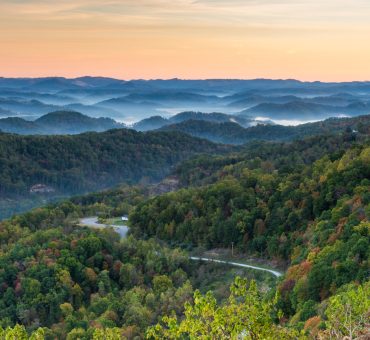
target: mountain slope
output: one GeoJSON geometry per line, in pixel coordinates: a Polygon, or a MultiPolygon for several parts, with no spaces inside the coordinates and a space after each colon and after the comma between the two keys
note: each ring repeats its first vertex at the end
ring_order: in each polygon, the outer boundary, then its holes
{"type": "Polygon", "coordinates": [[[214,112],[210,113],[206,113],[193,111],[184,111],[173,116],[169,118],[164,118],[160,116],[153,116],[149,118],[144,119],[132,125],[134,129],[140,131],[145,131],[158,129],[165,126],[185,122],[191,120],[219,123],[229,122],[236,123],[242,126],[246,127],[252,125],[254,122],[254,120],[248,117],[238,116],[222,113],[214,112]]]}
{"type": "Polygon", "coordinates": [[[295,101],[281,104],[277,103],[263,103],[242,111],[240,114],[250,116],[261,116],[273,119],[296,119],[300,120],[321,119],[345,114],[352,115],[362,115],[370,113],[370,106],[368,102],[363,102],[357,101],[344,106],[336,106],[321,104],[313,102],[301,101],[295,101]]]}
{"type": "Polygon", "coordinates": [[[125,127],[125,125],[118,123],[112,119],[108,118],[93,118],[74,111],[55,111],[47,114],[33,121],[26,120],[21,118],[8,118],[0,119],[0,130],[4,132],[28,135],[37,134],[76,134],[89,131],[101,132],[106,130],[125,127]]]}
{"type": "Polygon", "coordinates": [[[219,123],[199,120],[189,120],[176,124],[164,125],[159,131],[180,131],[201,138],[205,138],[214,142],[230,144],[243,144],[253,140],[278,141],[287,141],[320,134],[344,132],[346,130],[358,130],[359,128],[366,129],[370,126],[370,115],[351,118],[331,118],[321,122],[303,124],[296,126],[268,125],[259,124],[255,126],[244,128],[236,123],[230,122],[219,123]]]}
{"type": "MultiPolygon", "coordinates": [[[[240,154],[238,159],[229,159],[218,170],[210,172],[214,180],[210,184],[206,176],[203,181],[190,181],[191,186],[150,199],[138,205],[130,216],[131,227],[135,235],[155,236],[160,239],[189,248],[199,246],[211,249],[228,248],[232,245],[240,252],[260,257],[266,257],[286,264],[288,269],[283,280],[279,285],[279,306],[294,327],[303,328],[311,317],[322,316],[320,312],[330,296],[344,291],[349,287],[368,282],[370,243],[369,233],[370,203],[369,189],[370,183],[370,140],[368,135],[350,140],[346,136],[317,138],[280,145],[272,144],[254,145],[251,153],[240,154]],[[301,152],[291,152],[299,148],[301,152]]],[[[199,176],[199,170],[188,167],[195,176],[199,176]]],[[[213,159],[215,163],[221,163],[222,157],[213,159]]],[[[206,167],[213,160],[206,159],[206,167]]],[[[201,166],[203,160],[199,160],[197,166],[201,166]]]]}
{"type": "Polygon", "coordinates": [[[42,126],[46,131],[52,131],[47,134],[59,133],[57,134],[75,134],[88,131],[92,131],[99,132],[115,128],[123,128],[124,125],[117,122],[110,118],[92,118],[77,112],[69,111],[59,111],[55,112],[49,113],[35,120],[35,124],[42,126]]]}
{"type": "Polygon", "coordinates": [[[153,117],[146,118],[138,122],[133,124],[133,128],[138,131],[146,131],[158,129],[168,124],[169,122],[168,120],[160,116],[151,116],[153,117]]]}
{"type": "Polygon", "coordinates": [[[272,80],[266,79],[244,80],[224,80],[220,79],[200,80],[184,80],[178,79],[160,80],[138,80],[126,81],[115,79],[96,77],[83,77],[72,79],[56,77],[46,78],[26,78],[16,79],[0,78],[0,109],[7,110],[19,115],[28,115],[30,120],[52,111],[74,110],[94,117],[105,116],[129,123],[160,114],[166,116],[186,110],[203,110],[209,112],[223,112],[233,114],[237,111],[251,109],[245,114],[256,117],[260,116],[278,119],[294,119],[300,121],[317,120],[341,114],[349,115],[370,114],[369,102],[370,98],[370,87],[368,82],[331,83],[313,82],[302,82],[294,80],[272,80]]]}
{"type": "Polygon", "coordinates": [[[231,144],[241,144],[245,143],[249,139],[245,135],[246,129],[239,125],[235,123],[229,122],[218,123],[214,122],[197,120],[188,120],[180,123],[167,125],[159,129],[159,131],[178,131],[183,132],[195,137],[204,138],[214,142],[220,143],[231,144]]]}
{"type": "MultiPolygon", "coordinates": [[[[368,273],[370,248],[369,228],[370,208],[370,148],[369,133],[314,137],[289,143],[255,143],[232,155],[210,155],[187,161],[176,173],[189,179],[182,189],[155,197],[146,197],[151,188],[126,187],[81,197],[35,210],[0,223],[0,292],[0,319],[8,325],[23,324],[30,333],[38,327],[50,338],[94,337],[99,339],[144,337],[150,335],[159,339],[199,337],[236,338],[247,329],[255,338],[292,339],[331,339],[333,333],[345,337],[350,333],[343,325],[356,325],[351,335],[357,338],[366,337],[370,290],[368,273]],[[227,266],[189,261],[189,253],[177,248],[169,249],[176,244],[189,250],[195,245],[211,248],[213,254],[228,254],[233,246],[233,256],[240,259],[264,257],[284,265],[288,268],[280,281],[249,271],[229,272],[227,266]],[[120,220],[128,211],[131,230],[136,234],[120,240],[111,228],[97,230],[79,226],[80,217],[99,214],[102,219],[114,217],[120,220]],[[236,275],[229,299],[226,288],[228,277],[236,275]],[[198,177],[203,170],[206,175],[203,179],[198,177]],[[213,291],[203,295],[209,288],[213,291]]],[[[160,135],[132,133],[132,137],[160,135]]],[[[18,334],[25,331],[16,326],[18,334]]],[[[175,140],[173,134],[168,140],[175,140]]]]}
{"type": "Polygon", "coordinates": [[[200,153],[229,151],[230,148],[218,145],[183,134],[173,132],[141,133],[131,130],[117,129],[101,133],[90,133],[68,136],[24,136],[4,134],[0,134],[0,162],[1,166],[0,183],[0,198],[4,200],[11,198],[27,198],[36,196],[30,192],[32,187],[39,184],[46,187],[44,191],[50,191],[49,197],[57,195],[68,195],[97,190],[110,187],[119,183],[132,183],[157,181],[169,173],[170,169],[180,161],[200,153]]]}

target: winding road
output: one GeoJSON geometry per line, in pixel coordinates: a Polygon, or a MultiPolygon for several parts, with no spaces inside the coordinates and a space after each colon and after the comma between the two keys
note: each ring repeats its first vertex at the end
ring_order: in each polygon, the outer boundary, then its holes
{"type": "MultiPolygon", "coordinates": [[[[92,217],[87,217],[79,219],[79,225],[94,228],[100,229],[112,227],[120,236],[122,238],[126,237],[129,229],[127,225],[116,225],[102,224],[98,222],[98,218],[96,215],[92,217]]],[[[265,268],[246,264],[241,263],[214,259],[202,257],[189,256],[189,260],[210,262],[224,264],[232,266],[251,269],[268,272],[278,278],[284,274],[275,270],[265,268]]]]}
{"type": "Polygon", "coordinates": [[[214,259],[207,258],[201,257],[197,257],[191,256],[190,259],[192,260],[210,262],[225,264],[238,267],[254,269],[256,270],[268,272],[275,276],[276,277],[281,277],[283,274],[277,271],[260,267],[241,263],[214,259]]]}
{"type": "Polygon", "coordinates": [[[118,225],[102,224],[98,222],[98,217],[96,216],[92,216],[94,217],[89,217],[81,218],[79,221],[79,225],[84,226],[86,226],[92,228],[102,229],[111,227],[122,237],[120,238],[125,238],[127,234],[129,229],[127,225],[118,225]]]}

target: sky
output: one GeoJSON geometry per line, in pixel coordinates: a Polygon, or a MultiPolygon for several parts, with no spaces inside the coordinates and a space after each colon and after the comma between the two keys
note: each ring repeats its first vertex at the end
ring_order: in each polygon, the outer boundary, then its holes
{"type": "Polygon", "coordinates": [[[56,76],[75,77],[85,75],[108,76],[123,79],[181,78],[192,79],[217,78],[292,78],[312,81],[316,80],[333,81],[370,80],[370,0],[119,0],[0,0],[0,77],[27,77],[56,76]]]}

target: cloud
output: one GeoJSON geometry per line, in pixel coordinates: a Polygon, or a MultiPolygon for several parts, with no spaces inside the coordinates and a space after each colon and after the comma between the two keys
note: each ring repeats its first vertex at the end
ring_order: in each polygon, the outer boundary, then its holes
{"type": "Polygon", "coordinates": [[[107,0],[103,1],[93,0],[61,0],[57,1],[45,0],[0,0],[0,17],[10,17],[34,20],[91,20],[95,19],[112,23],[121,23],[125,21],[145,19],[144,26],[148,23],[160,25],[172,25],[176,24],[189,26],[196,25],[218,25],[224,27],[258,25],[274,27],[280,26],[302,27],[308,24],[327,25],[342,20],[342,24],[363,22],[368,21],[370,13],[370,1],[366,0],[107,0]]]}

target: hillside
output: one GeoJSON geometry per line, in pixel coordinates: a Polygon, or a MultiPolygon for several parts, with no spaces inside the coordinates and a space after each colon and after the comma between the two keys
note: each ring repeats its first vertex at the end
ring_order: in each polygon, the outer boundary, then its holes
{"type": "Polygon", "coordinates": [[[166,119],[160,116],[151,116],[153,117],[146,118],[134,124],[133,123],[133,128],[138,131],[146,131],[158,129],[168,124],[169,123],[168,119],[166,119]]]}
{"type": "Polygon", "coordinates": [[[144,119],[136,123],[132,126],[135,130],[142,131],[155,130],[167,126],[195,120],[198,121],[218,123],[224,123],[228,122],[235,123],[239,124],[240,126],[247,127],[255,123],[255,121],[249,117],[245,117],[221,113],[215,112],[211,113],[207,113],[192,111],[186,111],[177,114],[169,118],[164,118],[160,116],[153,116],[149,118],[144,119]]]}
{"type": "Polygon", "coordinates": [[[279,298],[278,305],[294,327],[312,330],[309,325],[328,319],[322,310],[331,296],[368,281],[370,245],[368,232],[370,213],[369,189],[370,167],[370,146],[368,137],[351,141],[343,137],[313,138],[288,145],[267,144],[253,147],[238,158],[222,158],[208,159],[191,162],[184,169],[196,177],[182,176],[188,178],[188,184],[181,190],[150,199],[138,205],[130,215],[131,226],[134,234],[166,240],[172,244],[188,248],[199,246],[209,249],[228,248],[232,245],[241,252],[285,263],[288,267],[285,277],[278,285],[279,298]],[[210,183],[206,168],[213,175],[210,183]],[[200,173],[202,168],[205,175],[201,180],[200,173]]]}
{"type": "Polygon", "coordinates": [[[178,131],[186,133],[190,135],[199,137],[200,138],[204,138],[214,142],[220,143],[231,144],[242,144],[249,140],[245,135],[246,129],[236,123],[228,122],[219,123],[207,121],[195,120],[188,120],[180,123],[167,125],[158,130],[163,131],[178,131]]]}
{"type": "Polygon", "coordinates": [[[196,120],[209,122],[220,123],[233,122],[245,127],[248,126],[254,122],[250,117],[241,117],[233,115],[215,112],[211,113],[206,113],[190,111],[186,111],[188,112],[183,112],[175,115],[168,119],[171,124],[181,123],[190,120],[196,120]]]}
{"type": "Polygon", "coordinates": [[[321,122],[303,124],[296,126],[268,125],[259,124],[255,126],[244,128],[238,124],[233,122],[225,122],[221,123],[197,120],[189,120],[176,124],[170,124],[160,128],[160,131],[180,131],[199,138],[205,138],[213,142],[229,144],[244,144],[250,141],[260,140],[267,141],[287,141],[322,134],[343,132],[346,130],[353,131],[368,131],[370,124],[370,115],[353,118],[331,118],[321,122]]]}
{"type": "Polygon", "coordinates": [[[100,132],[116,128],[121,128],[126,127],[122,124],[118,123],[112,119],[108,118],[93,118],[74,111],[55,111],[40,117],[33,121],[26,120],[18,117],[0,119],[0,130],[4,132],[29,135],[36,134],[46,134],[50,135],[55,134],[76,134],[91,131],[100,132]]]}
{"type": "Polygon", "coordinates": [[[357,102],[349,104],[346,106],[335,106],[303,101],[291,101],[293,102],[281,103],[263,103],[242,111],[240,114],[250,116],[258,116],[267,117],[271,119],[294,119],[294,118],[302,120],[321,119],[341,115],[362,115],[370,113],[370,105],[366,102],[357,102]]]}
{"type": "Polygon", "coordinates": [[[47,134],[76,134],[89,131],[101,132],[107,130],[115,128],[123,128],[125,125],[118,123],[112,119],[108,118],[95,118],[89,117],[80,113],[71,111],[60,111],[56,112],[49,113],[39,118],[34,121],[36,125],[43,127],[47,131],[52,131],[47,134]]]}
{"type": "MultiPolygon", "coordinates": [[[[83,77],[72,79],[57,77],[20,79],[0,78],[0,114],[4,117],[17,115],[31,120],[53,111],[76,111],[89,116],[98,117],[102,116],[129,123],[159,115],[164,117],[184,111],[222,112],[228,114],[234,114],[241,111],[250,118],[263,117],[275,120],[293,120],[301,122],[324,119],[342,114],[352,116],[370,113],[370,88],[368,82],[346,82],[342,83],[304,82],[293,80],[273,80],[265,79],[243,80],[232,79],[186,80],[179,79],[157,80],[137,80],[127,81],[116,79],[96,77],[83,77]]],[[[198,119],[193,117],[188,119],[198,119]]]]}
{"type": "Polygon", "coordinates": [[[345,113],[341,111],[336,107],[332,107],[327,105],[313,103],[309,103],[298,101],[292,101],[294,102],[280,103],[263,103],[249,109],[242,111],[241,114],[251,115],[256,116],[256,115],[278,119],[290,119],[293,117],[298,117],[302,119],[316,119],[313,117],[323,117],[327,118],[334,114],[345,113]]]}
{"type": "MultiPolygon", "coordinates": [[[[200,153],[226,152],[229,148],[217,145],[207,141],[194,138],[184,134],[172,132],[142,133],[124,129],[117,129],[101,133],[88,133],[70,136],[24,136],[5,134],[0,134],[0,161],[1,166],[0,185],[0,197],[2,201],[2,216],[7,215],[12,212],[12,208],[7,209],[10,204],[6,199],[11,198],[24,198],[36,196],[30,192],[32,186],[39,184],[46,186],[44,191],[50,190],[54,193],[46,195],[68,195],[103,189],[124,182],[129,183],[157,181],[169,173],[170,169],[180,161],[200,153]]],[[[13,208],[18,209],[22,205],[18,202],[13,208]]]]}
{"type": "Polygon", "coordinates": [[[30,332],[42,332],[49,338],[70,338],[74,336],[99,339],[145,338],[172,339],[213,335],[215,339],[234,338],[247,329],[261,339],[328,339],[334,334],[349,335],[343,325],[354,327],[353,335],[359,338],[367,333],[366,316],[369,308],[370,288],[368,278],[369,259],[370,175],[370,146],[367,134],[322,136],[288,143],[255,143],[232,155],[203,156],[185,162],[175,172],[181,181],[182,189],[155,197],[148,197],[149,187],[123,187],[113,190],[76,198],[59,204],[42,208],[0,223],[1,247],[0,258],[1,270],[0,320],[10,326],[20,323],[30,332]],[[227,266],[209,265],[190,261],[188,251],[195,246],[211,249],[230,246],[232,241],[239,256],[270,259],[287,267],[282,280],[263,277],[252,271],[239,270],[230,273],[227,266]],[[89,229],[78,225],[79,217],[98,214],[103,218],[119,217],[128,213],[132,235],[122,240],[110,229],[103,230],[89,229]],[[225,287],[230,275],[238,275],[228,291],[225,287]]]}

